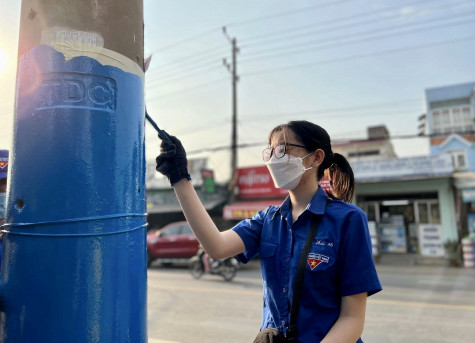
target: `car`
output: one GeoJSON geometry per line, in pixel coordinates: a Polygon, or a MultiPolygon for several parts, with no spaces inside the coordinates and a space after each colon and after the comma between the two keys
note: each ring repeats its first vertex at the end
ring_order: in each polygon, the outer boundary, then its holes
{"type": "Polygon", "coordinates": [[[147,266],[149,267],[156,259],[165,265],[170,265],[176,263],[187,263],[190,258],[197,254],[200,244],[192,232],[190,227],[187,221],[180,221],[178,222],[173,222],[157,230],[152,230],[147,233],[147,266]]]}

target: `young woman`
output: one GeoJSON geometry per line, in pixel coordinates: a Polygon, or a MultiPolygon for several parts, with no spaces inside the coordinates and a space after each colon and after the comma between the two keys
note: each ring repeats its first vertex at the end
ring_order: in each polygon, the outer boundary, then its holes
{"type": "Polygon", "coordinates": [[[168,177],[175,190],[185,216],[202,246],[212,258],[219,259],[236,255],[241,262],[245,263],[259,253],[263,280],[264,298],[262,324],[261,329],[276,328],[286,334],[288,328],[294,281],[300,255],[314,216],[322,216],[318,231],[313,241],[307,261],[297,322],[297,342],[362,342],[360,337],[363,331],[367,296],[382,290],[373,262],[370,237],[365,213],[356,206],[348,203],[352,200],[354,188],[353,172],[345,157],[332,153],[330,137],[322,127],[306,121],[292,121],[274,128],[269,134],[268,147],[263,152],[263,158],[268,167],[276,186],[288,190],[289,194],[280,206],[272,206],[239,223],[231,230],[220,232],[203,207],[190,181],[185,151],[179,140],[171,135],[171,142],[162,141],[161,153],[157,158],[157,170],[168,177]],[[328,168],[334,193],[330,195],[331,201],[318,183],[328,168]]]}

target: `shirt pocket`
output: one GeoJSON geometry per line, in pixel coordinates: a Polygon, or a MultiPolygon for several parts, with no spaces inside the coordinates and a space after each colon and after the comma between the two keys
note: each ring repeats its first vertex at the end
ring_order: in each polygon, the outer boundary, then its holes
{"type": "Polygon", "coordinates": [[[278,274],[278,262],[276,256],[278,245],[277,243],[265,242],[261,242],[259,250],[259,254],[260,258],[263,280],[264,284],[271,285],[276,282],[276,278],[278,274]]]}
{"type": "Polygon", "coordinates": [[[335,269],[336,261],[336,255],[333,247],[331,247],[324,245],[313,244],[307,257],[306,270],[312,272],[316,273],[320,272],[329,271],[335,269]]]}
{"type": "MultiPolygon", "coordinates": [[[[305,280],[307,280],[307,287],[308,287],[316,292],[310,292],[315,299],[314,301],[323,304],[322,299],[333,299],[338,294],[339,286],[337,267],[337,255],[332,247],[313,244],[307,258],[305,273],[305,280]]],[[[333,306],[331,300],[329,304],[321,306],[333,306]]]]}

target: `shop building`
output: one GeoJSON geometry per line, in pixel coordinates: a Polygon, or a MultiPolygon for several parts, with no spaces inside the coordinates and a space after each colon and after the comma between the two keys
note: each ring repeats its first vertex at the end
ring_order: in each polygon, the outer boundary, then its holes
{"type": "Polygon", "coordinates": [[[450,254],[450,250],[459,242],[460,230],[458,223],[456,195],[453,178],[454,174],[452,155],[444,154],[406,158],[397,158],[392,146],[389,133],[385,126],[368,128],[368,139],[334,143],[333,150],[342,154],[351,162],[355,175],[355,203],[367,213],[373,244],[373,253],[379,258],[385,255],[411,255],[413,263],[445,263],[450,254]],[[371,150],[375,153],[363,153],[371,150]]]}
{"type": "Polygon", "coordinates": [[[457,172],[475,172],[475,83],[462,84],[428,89],[425,91],[426,103],[426,113],[420,117],[420,128],[422,133],[430,137],[430,149],[431,155],[438,155],[446,153],[452,156],[455,168],[457,172]]]}
{"type": "Polygon", "coordinates": [[[454,190],[456,198],[456,220],[460,239],[471,233],[475,236],[475,82],[427,89],[425,93],[426,103],[426,113],[420,117],[420,133],[430,137],[430,155],[438,155],[447,154],[452,157],[455,171],[453,178],[454,190]]]}
{"type": "Polygon", "coordinates": [[[450,156],[446,155],[427,156],[352,163],[355,175],[356,186],[355,193],[355,203],[367,213],[370,226],[377,233],[374,237],[378,243],[378,254],[413,254],[415,263],[445,263],[451,243],[459,240],[456,218],[456,211],[455,197],[452,179],[453,171],[453,165],[450,156]]]}

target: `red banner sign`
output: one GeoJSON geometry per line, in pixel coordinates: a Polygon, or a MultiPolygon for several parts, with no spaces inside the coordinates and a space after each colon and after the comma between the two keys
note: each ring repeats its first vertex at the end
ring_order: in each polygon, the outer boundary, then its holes
{"type": "Polygon", "coordinates": [[[275,188],[273,181],[267,167],[265,166],[256,167],[238,168],[237,171],[238,178],[237,183],[240,198],[248,198],[271,197],[285,196],[289,193],[285,190],[275,188]]]}
{"type": "Polygon", "coordinates": [[[223,210],[223,218],[228,219],[241,219],[250,218],[254,216],[257,212],[263,210],[272,205],[278,206],[283,202],[283,198],[278,199],[272,199],[252,201],[241,201],[225,206],[223,210]]]}
{"type": "MultiPolygon", "coordinates": [[[[239,196],[241,199],[246,198],[258,198],[279,197],[283,197],[287,196],[288,192],[287,190],[279,189],[275,187],[271,176],[266,166],[260,166],[256,167],[237,168],[237,185],[239,192],[239,196]]],[[[324,176],[320,182],[320,186],[326,191],[331,189],[328,177],[324,176]]]]}

